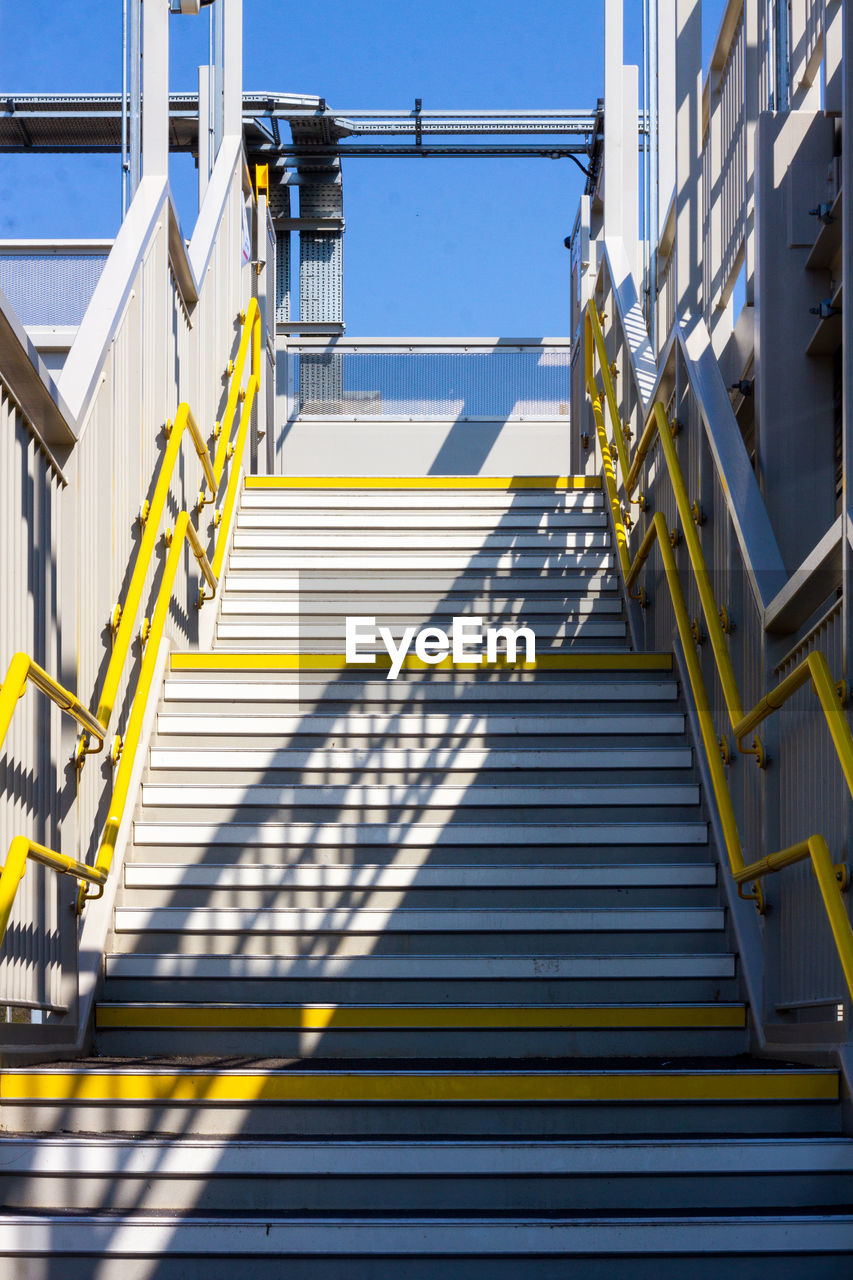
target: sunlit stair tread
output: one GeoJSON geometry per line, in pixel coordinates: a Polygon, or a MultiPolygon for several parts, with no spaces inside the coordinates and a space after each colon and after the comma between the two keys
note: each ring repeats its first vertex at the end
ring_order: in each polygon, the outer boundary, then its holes
{"type": "MultiPolygon", "coordinates": [[[[163,692],[163,702],[196,702],[198,719],[239,713],[241,702],[318,704],[311,712],[310,723],[321,725],[320,732],[328,732],[328,722],[323,719],[324,702],[377,703],[380,710],[370,712],[370,720],[379,732],[407,725],[433,725],[436,732],[468,732],[472,725],[499,725],[500,732],[531,731],[531,726],[545,723],[548,732],[579,732],[608,733],[607,724],[615,724],[614,734],[656,733],[682,733],[685,721],[681,711],[651,712],[645,704],[633,711],[631,703],[675,702],[678,688],[674,683],[649,682],[632,688],[621,682],[607,685],[573,685],[541,680],[534,687],[506,681],[490,689],[485,685],[467,690],[463,683],[423,682],[419,685],[386,681],[349,680],[319,683],[309,678],[296,680],[291,673],[272,680],[268,674],[211,679],[209,674],[184,674],[167,679],[163,692]],[[488,703],[544,701],[551,704],[547,712],[532,714],[488,703]],[[444,702],[460,704],[450,711],[407,714],[405,708],[419,702],[444,702]],[[573,704],[590,702],[627,704],[607,713],[576,709],[573,704]],[[381,710],[399,703],[405,704],[404,709],[381,710]],[[384,717],[395,717],[390,723],[384,717]]],[[[331,717],[341,725],[366,719],[365,712],[348,710],[331,717]]],[[[299,716],[290,715],[300,725],[309,721],[301,707],[299,716]]],[[[157,720],[164,721],[170,713],[161,711],[157,720]]]]}
{"type": "Polygon", "coordinates": [[[345,530],[422,530],[433,532],[437,529],[502,531],[510,529],[543,531],[575,528],[602,529],[607,527],[608,515],[600,506],[568,506],[563,509],[540,510],[540,505],[519,510],[513,507],[476,510],[440,507],[429,509],[390,511],[383,508],[368,509],[355,507],[345,511],[330,508],[244,509],[237,515],[236,528],[240,530],[299,530],[318,531],[345,530]]]}
{"type": "Polygon", "coordinates": [[[259,570],[264,571],[320,568],[325,572],[332,570],[420,569],[485,570],[510,569],[610,569],[615,563],[611,552],[604,550],[562,549],[479,552],[398,550],[366,551],[359,548],[348,550],[315,549],[296,552],[233,550],[230,560],[231,570],[259,570]]]}
{"type": "Polygon", "coordinates": [[[713,953],[617,955],[375,955],[352,956],[284,954],[267,955],[215,954],[184,955],[167,953],[121,952],[106,954],[106,977],[190,979],[220,978],[236,980],[302,978],[400,981],[408,979],[494,980],[528,978],[549,981],[565,978],[604,978],[704,976],[724,979],[735,975],[735,956],[731,953],[713,953]]]}
{"type": "Polygon", "coordinates": [[[386,822],[324,824],[259,822],[254,824],[191,822],[154,822],[137,818],[134,824],[135,844],[190,844],[251,846],[255,844],[288,847],[371,845],[401,847],[434,847],[444,845],[530,845],[653,845],[657,844],[702,845],[707,842],[707,824],[703,821],[598,823],[508,824],[459,823],[451,826],[386,822]]]}
{"type": "Polygon", "coordinates": [[[377,908],[364,907],[320,908],[266,908],[262,909],[158,907],[148,908],[116,907],[115,912],[115,932],[283,933],[338,934],[438,933],[553,932],[692,932],[722,930],[726,916],[721,908],[697,908],[507,909],[469,908],[462,911],[452,907],[423,909],[409,907],[377,908]]]}
{"type": "Polygon", "coordinates": [[[712,863],[648,865],[632,864],[611,866],[587,865],[564,866],[520,864],[493,866],[471,865],[355,865],[252,865],[227,863],[175,864],[132,862],[125,863],[124,882],[128,888],[275,888],[289,886],[365,889],[464,886],[492,888],[613,886],[619,888],[635,885],[670,887],[676,885],[715,886],[717,871],[712,863]]]}
{"type": "MultiPolygon", "coordinates": [[[[366,593],[357,606],[358,613],[383,618],[389,614],[396,618],[426,611],[431,622],[461,616],[492,613],[486,619],[488,625],[506,625],[508,620],[555,615],[559,618],[614,614],[621,611],[621,601],[617,595],[571,596],[565,593],[542,599],[531,599],[529,594],[508,594],[495,590],[463,603],[450,597],[424,592],[419,596],[412,592],[393,595],[366,593]]],[[[230,589],[223,595],[221,611],[223,616],[279,616],[293,618],[345,617],[348,612],[356,612],[356,603],[351,593],[339,593],[340,599],[329,599],[329,592],[316,599],[306,599],[306,593],[294,591],[288,595],[280,591],[267,599],[259,599],[230,589]]]]}

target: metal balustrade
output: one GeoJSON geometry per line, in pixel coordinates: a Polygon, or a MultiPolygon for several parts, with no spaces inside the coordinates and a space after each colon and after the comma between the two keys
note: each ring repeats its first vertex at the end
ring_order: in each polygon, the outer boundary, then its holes
{"type": "Polygon", "coordinates": [[[568,341],[540,343],[459,340],[458,346],[432,347],[427,339],[365,347],[362,342],[337,339],[325,344],[288,342],[291,388],[290,417],[358,417],[505,421],[567,417],[570,403],[570,354],[568,341]]]}

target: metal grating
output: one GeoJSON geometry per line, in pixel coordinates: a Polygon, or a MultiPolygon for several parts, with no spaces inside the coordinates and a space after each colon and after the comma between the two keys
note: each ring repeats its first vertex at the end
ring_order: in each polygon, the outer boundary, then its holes
{"type": "Polygon", "coordinates": [[[569,348],[548,350],[433,353],[336,353],[292,355],[297,362],[294,383],[298,388],[298,410],[303,415],[510,420],[567,416],[569,412],[571,367],[569,348]]]}
{"type": "Polygon", "coordinates": [[[0,285],[22,323],[28,326],[79,326],[107,261],[108,252],[21,250],[7,251],[0,248],[0,285]]]}

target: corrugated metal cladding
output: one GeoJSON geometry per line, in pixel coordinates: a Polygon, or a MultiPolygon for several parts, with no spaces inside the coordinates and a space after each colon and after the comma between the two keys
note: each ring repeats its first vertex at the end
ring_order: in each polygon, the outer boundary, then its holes
{"type": "MultiPolygon", "coordinates": [[[[0,556],[2,591],[0,614],[0,681],[14,653],[24,649],[47,671],[59,670],[57,513],[62,485],[51,465],[31,435],[19,411],[0,384],[0,479],[3,485],[0,506],[0,556]]],[[[28,691],[17,707],[0,760],[0,857],[17,834],[51,845],[58,841],[59,792],[64,782],[62,762],[55,757],[59,712],[36,692],[28,691]]],[[[42,868],[32,867],[23,881],[6,936],[5,961],[0,972],[0,1006],[11,1002],[55,1005],[59,999],[59,946],[55,886],[42,868]]]]}
{"type": "Polygon", "coordinates": [[[78,326],[82,320],[107,260],[107,252],[92,253],[31,250],[27,252],[0,252],[0,286],[6,294],[21,322],[28,326],[78,326]]]}
{"type": "MultiPolygon", "coordinates": [[[[784,848],[818,832],[826,837],[834,863],[849,862],[853,852],[849,845],[850,798],[819,702],[807,684],[779,712],[779,732],[785,747],[779,763],[781,843],[784,848]]],[[[768,924],[779,979],[775,997],[777,1004],[844,999],[845,984],[815,878],[808,863],[802,863],[775,877],[771,898],[775,911],[768,924]]],[[[811,651],[822,649],[835,676],[842,671],[843,621],[841,601],[837,602],[777,672],[781,680],[811,651]]]]}
{"type": "MultiPolygon", "coordinates": [[[[165,446],[164,426],[185,398],[208,439],[226,400],[224,372],[240,338],[239,314],[249,298],[251,277],[241,261],[241,175],[237,169],[198,302],[190,321],[169,266],[168,219],[161,218],[151,232],[72,453],[63,466],[68,483],[64,489],[15,406],[0,397],[0,578],[0,663],[3,675],[13,653],[22,649],[63,680],[89,707],[96,708],[113,646],[107,622],[127,588],[140,539],[139,508],[151,497],[165,446]]],[[[76,780],[60,741],[60,714],[41,694],[29,690],[16,711],[0,766],[0,858],[14,835],[25,834],[73,856],[91,858],[99,842],[113,782],[100,757],[91,757],[76,780]]],[[[0,1005],[31,1003],[46,1008],[58,1003],[60,943],[66,956],[76,949],[76,919],[56,912],[57,876],[33,867],[24,878],[0,964],[0,1005]],[[58,937],[61,922],[74,936],[58,937]]],[[[199,574],[189,553],[169,612],[168,635],[183,648],[196,642],[199,574]]],[[[188,435],[173,477],[162,528],[172,525],[181,509],[193,512],[204,475],[188,435]]],[[[140,644],[133,642],[106,740],[124,730],[141,660],[140,644]]],[[[152,615],[163,562],[162,542],[148,572],[136,625],[152,615]]],[[[203,543],[212,551],[212,509],[197,523],[203,543]]]]}

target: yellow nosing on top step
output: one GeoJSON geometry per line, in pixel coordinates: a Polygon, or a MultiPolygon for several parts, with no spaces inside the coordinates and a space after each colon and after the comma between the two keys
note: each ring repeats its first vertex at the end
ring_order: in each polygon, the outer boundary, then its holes
{"type": "Polygon", "coordinates": [[[183,1069],[111,1070],[85,1063],[77,1071],[44,1069],[8,1069],[0,1077],[0,1101],[9,1104],[147,1104],[170,1103],[195,1105],[324,1103],[328,1102],[449,1103],[527,1102],[531,1103],[720,1102],[836,1101],[839,1096],[838,1072],[828,1070],[711,1070],[531,1072],[481,1073],[324,1071],[314,1073],[286,1070],[235,1071],[187,1067],[183,1069]]]}
{"type": "MultiPolygon", "coordinates": [[[[198,653],[179,652],[171,654],[171,671],[213,670],[236,671],[336,671],[344,670],[382,673],[391,666],[388,654],[377,654],[376,663],[347,662],[344,654],[287,654],[262,652],[242,653],[198,653]]],[[[576,654],[542,654],[532,664],[520,659],[515,663],[507,663],[504,659],[492,664],[460,663],[455,665],[449,657],[438,663],[427,663],[412,655],[407,655],[402,669],[412,671],[465,671],[487,673],[498,671],[594,671],[633,670],[672,671],[672,658],[671,654],[596,654],[587,652],[576,654]]]]}
{"type": "Polygon", "coordinates": [[[565,1030],[663,1028],[743,1028],[746,1024],[745,1005],[583,1006],[558,1007],[446,1006],[339,1006],[163,1005],[121,1004],[99,1004],[96,1015],[98,1028],[216,1029],[333,1031],[338,1030],[421,1030],[459,1029],[468,1031],[526,1029],[565,1030]]]}
{"type": "Polygon", "coordinates": [[[513,476],[505,477],[459,476],[394,477],[374,476],[248,476],[245,480],[246,489],[335,488],[352,490],[359,489],[447,489],[479,489],[512,490],[535,489],[579,490],[597,490],[601,488],[601,477],[573,476],[513,476]]]}

